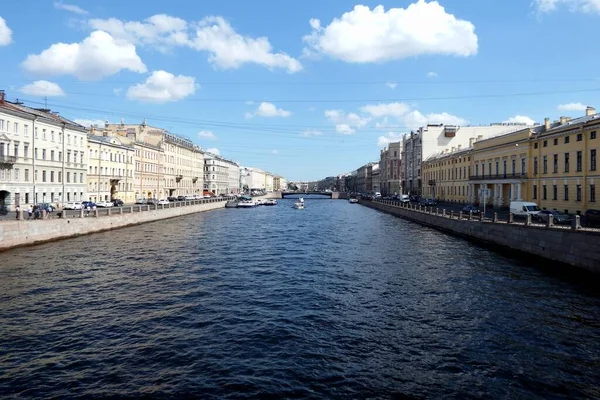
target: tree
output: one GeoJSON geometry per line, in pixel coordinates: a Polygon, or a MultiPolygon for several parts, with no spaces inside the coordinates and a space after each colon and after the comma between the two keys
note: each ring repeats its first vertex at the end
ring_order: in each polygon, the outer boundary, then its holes
{"type": "Polygon", "coordinates": [[[288,189],[292,191],[297,191],[298,189],[297,185],[293,184],[295,183],[289,182],[288,185],[288,189]]]}

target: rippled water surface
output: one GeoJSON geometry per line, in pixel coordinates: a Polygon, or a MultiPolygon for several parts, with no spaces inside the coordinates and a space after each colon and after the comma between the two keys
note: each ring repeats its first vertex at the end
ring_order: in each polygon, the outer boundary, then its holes
{"type": "Polygon", "coordinates": [[[306,210],[291,209],[292,200],[283,200],[275,207],[218,210],[0,254],[0,397],[49,398],[124,396],[228,398],[253,397],[294,398],[385,398],[406,396],[416,398],[600,398],[600,298],[587,287],[555,277],[526,262],[506,258],[458,239],[345,201],[307,199],[306,210]]]}

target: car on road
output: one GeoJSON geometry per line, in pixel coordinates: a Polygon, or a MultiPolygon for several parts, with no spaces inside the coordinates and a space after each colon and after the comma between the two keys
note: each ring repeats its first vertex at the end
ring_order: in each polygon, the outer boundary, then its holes
{"type": "Polygon", "coordinates": [[[478,215],[481,213],[480,208],[474,205],[465,205],[467,206],[463,207],[461,211],[463,214],[467,214],[471,213],[474,215],[478,215]]]}
{"type": "Polygon", "coordinates": [[[551,215],[553,216],[553,223],[558,224],[569,224],[572,222],[572,218],[570,215],[562,213],[556,210],[542,210],[533,217],[533,218],[542,223],[546,223],[551,215]]]}
{"type": "Polygon", "coordinates": [[[160,205],[169,205],[169,200],[165,199],[160,199],[157,204],[160,205]]]}
{"type": "Polygon", "coordinates": [[[96,206],[99,208],[108,208],[113,206],[113,203],[109,201],[100,201],[96,203],[96,206]]]}
{"type": "Polygon", "coordinates": [[[584,215],[584,219],[587,225],[590,226],[600,226],[600,210],[594,209],[589,209],[585,211],[584,215]]]}
{"type": "Polygon", "coordinates": [[[63,208],[66,210],[81,210],[83,207],[81,202],[69,202],[65,204],[63,208]]]}
{"type": "Polygon", "coordinates": [[[95,209],[93,208],[97,207],[96,203],[95,203],[91,201],[83,201],[82,204],[82,208],[87,209],[89,206],[89,209],[95,209]]]}
{"type": "Polygon", "coordinates": [[[111,201],[115,207],[120,207],[124,205],[124,202],[122,200],[118,199],[115,199],[111,200],[111,201]]]}
{"type": "Polygon", "coordinates": [[[423,199],[420,201],[420,205],[425,206],[433,206],[437,205],[437,204],[436,200],[432,199],[423,199]]]}

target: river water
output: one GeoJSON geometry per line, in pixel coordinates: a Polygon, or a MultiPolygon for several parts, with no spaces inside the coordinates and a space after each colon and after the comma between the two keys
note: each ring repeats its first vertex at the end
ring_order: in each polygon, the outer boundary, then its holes
{"type": "Polygon", "coordinates": [[[308,199],[305,210],[292,210],[292,200],[281,200],[277,206],[248,209],[224,209],[12,251],[0,253],[0,396],[28,398],[124,397],[279,398],[600,398],[600,296],[589,286],[559,278],[525,261],[507,258],[464,241],[346,201],[308,199]]]}

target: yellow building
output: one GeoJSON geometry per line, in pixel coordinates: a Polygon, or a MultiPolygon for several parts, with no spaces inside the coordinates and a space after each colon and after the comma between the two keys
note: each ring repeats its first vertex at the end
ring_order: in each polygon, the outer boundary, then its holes
{"type": "Polygon", "coordinates": [[[468,202],[470,197],[468,180],[471,172],[471,148],[463,149],[454,149],[450,148],[432,156],[423,162],[424,185],[423,186],[423,197],[436,199],[442,201],[464,203],[468,202]]]}
{"type": "Polygon", "coordinates": [[[94,202],[103,201],[109,201],[115,199],[119,199],[126,203],[133,203],[135,199],[133,185],[135,181],[133,162],[135,151],[133,145],[124,145],[118,137],[106,136],[97,136],[89,134],[87,142],[88,152],[88,160],[87,189],[88,199],[94,202]]]}
{"type": "Polygon", "coordinates": [[[597,156],[600,151],[600,140],[598,136],[600,129],[600,116],[593,107],[588,107],[585,116],[574,119],[563,117],[552,125],[547,118],[544,125],[544,132],[538,135],[533,142],[532,159],[533,179],[530,180],[530,200],[537,202],[540,207],[548,209],[554,209],[572,214],[581,213],[588,209],[599,208],[596,204],[596,183],[599,179],[597,156]]]}
{"type": "Polygon", "coordinates": [[[165,131],[163,144],[165,161],[164,170],[164,192],[161,197],[201,195],[203,194],[204,172],[204,153],[199,146],[194,144],[191,140],[165,131]]]}

